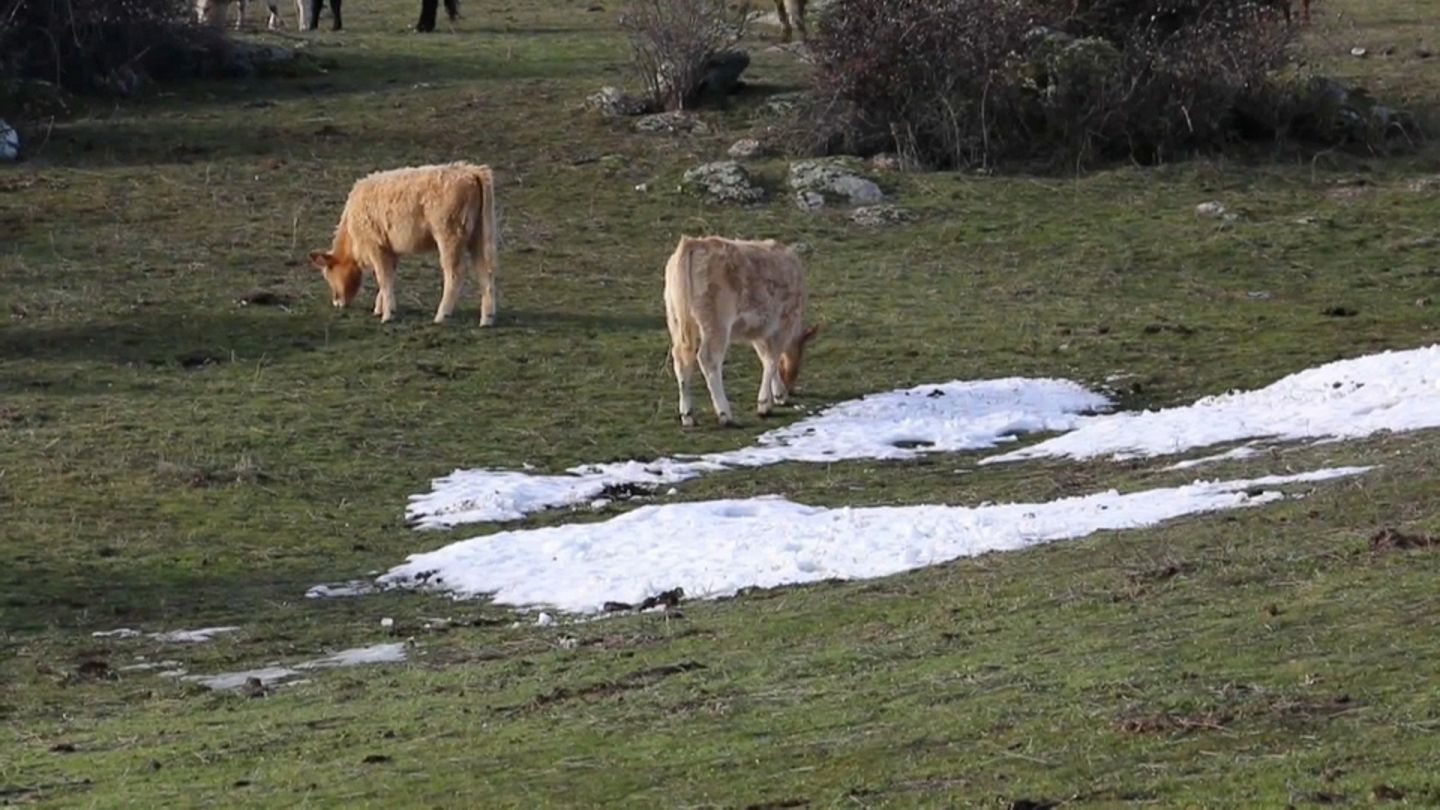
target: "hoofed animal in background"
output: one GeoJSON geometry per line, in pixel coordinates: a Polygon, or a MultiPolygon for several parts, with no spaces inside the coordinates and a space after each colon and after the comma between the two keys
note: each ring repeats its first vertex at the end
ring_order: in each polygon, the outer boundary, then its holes
{"type": "MultiPolygon", "coordinates": [[[[223,28],[228,9],[232,2],[238,3],[238,10],[235,25],[236,31],[242,28],[249,0],[196,0],[196,13],[200,24],[223,28]]],[[[277,2],[273,0],[266,0],[269,16],[266,27],[272,30],[277,30],[283,27],[283,22],[280,16],[277,2]]],[[[305,15],[304,4],[306,0],[296,0],[297,27],[300,27],[305,15]]]]}
{"type": "Polygon", "coordinates": [[[782,28],[782,42],[790,42],[792,38],[792,20],[795,28],[799,30],[802,40],[808,40],[808,32],[805,15],[806,0],[775,0],[778,15],[782,28]]]}
{"type": "MultiPolygon", "coordinates": [[[[301,14],[305,27],[309,30],[317,30],[320,16],[326,0],[309,0],[309,7],[308,14],[302,9],[301,14]]],[[[332,30],[338,31],[342,29],[341,6],[343,0],[328,0],[332,14],[332,30]]],[[[303,6],[307,0],[297,0],[297,4],[303,6]]]]}
{"type": "MultiPolygon", "coordinates": [[[[421,10],[419,19],[416,25],[416,30],[420,32],[430,32],[435,29],[439,0],[421,0],[421,10]]],[[[459,0],[443,0],[448,19],[453,23],[457,20],[459,13],[459,0]]]]}
{"type": "Polygon", "coordinates": [[[705,378],[719,423],[732,424],[732,416],[723,381],[723,364],[731,341],[749,342],[761,360],[762,370],[756,413],[765,417],[775,404],[784,404],[798,377],[804,349],[819,327],[805,327],[804,319],[807,300],[802,262],[790,248],[774,241],[745,241],[714,237],[695,238],[682,236],[666,267],[664,297],[671,340],[671,357],[679,388],[679,411],[682,425],[694,425],[690,385],[697,364],[705,378]]]}
{"type": "Polygon", "coordinates": [[[373,269],[378,289],[373,312],[386,323],[393,315],[395,270],[399,256],[438,250],[443,274],[443,294],[434,319],[438,324],[453,312],[458,298],[467,257],[480,282],[482,327],[493,324],[496,310],[494,276],[498,269],[496,201],[493,174],[489,166],[458,162],[449,164],[402,168],[374,173],[354,183],[338,223],[330,252],[311,251],[309,261],[321,270],[332,291],[333,306],[346,307],[361,288],[362,268],[373,269]]]}

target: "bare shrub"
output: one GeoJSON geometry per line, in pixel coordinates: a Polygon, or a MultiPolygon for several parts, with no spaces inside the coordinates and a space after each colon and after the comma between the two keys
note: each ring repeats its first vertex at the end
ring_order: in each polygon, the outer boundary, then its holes
{"type": "Polygon", "coordinates": [[[684,109],[695,103],[707,70],[721,54],[735,45],[743,36],[747,19],[746,7],[742,4],[731,10],[725,0],[632,0],[620,17],[620,24],[627,34],[631,45],[633,65],[654,106],[669,111],[684,109]]]}
{"type": "Polygon", "coordinates": [[[1263,0],[835,0],[821,17],[812,45],[815,55],[814,87],[820,111],[810,110],[807,151],[892,151],[931,166],[989,166],[1009,161],[1036,160],[1082,164],[1098,159],[1122,157],[1151,162],[1221,145],[1244,134],[1237,108],[1251,111],[1245,123],[1272,133],[1282,128],[1283,105],[1274,105],[1275,71],[1290,62],[1296,28],[1263,0]]]}
{"type": "Polygon", "coordinates": [[[192,25],[193,5],[185,0],[0,0],[0,77],[10,80],[43,80],[68,90],[82,92],[101,90],[131,93],[146,75],[168,71],[181,54],[198,49],[212,51],[225,47],[222,34],[192,25]]]}

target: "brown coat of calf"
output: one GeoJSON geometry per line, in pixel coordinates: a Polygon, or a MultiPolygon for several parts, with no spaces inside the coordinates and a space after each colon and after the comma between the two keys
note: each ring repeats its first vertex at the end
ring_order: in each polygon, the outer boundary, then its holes
{"type": "Polygon", "coordinates": [[[372,268],[379,288],[373,312],[385,323],[393,318],[395,269],[399,256],[438,250],[443,274],[443,293],[434,321],[439,324],[453,311],[459,294],[466,255],[478,276],[481,295],[481,326],[492,325],[496,314],[494,276],[498,268],[495,196],[492,170],[487,166],[461,163],[396,169],[372,174],[355,182],[344,207],[330,252],[314,251],[309,254],[310,262],[321,269],[331,289],[333,306],[346,307],[360,289],[362,268],[372,268]]]}
{"type": "Polygon", "coordinates": [[[731,409],[724,390],[722,366],[731,340],[750,342],[763,364],[756,413],[765,417],[776,403],[784,403],[798,376],[805,346],[818,327],[804,327],[806,300],[803,265],[792,250],[774,241],[744,241],[713,237],[698,238],[682,237],[666,265],[664,299],[672,342],[671,356],[679,388],[679,409],[682,425],[695,424],[689,385],[697,364],[704,376],[720,424],[732,424],[731,409]]]}

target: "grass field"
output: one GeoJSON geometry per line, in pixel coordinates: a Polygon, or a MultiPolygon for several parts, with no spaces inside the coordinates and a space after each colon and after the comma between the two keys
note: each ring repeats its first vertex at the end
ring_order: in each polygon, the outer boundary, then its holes
{"type": "MultiPolygon", "coordinates": [[[[459,466],[541,467],[737,447],[773,424],[744,413],[759,372],[748,352],[732,351],[728,380],[742,428],[678,427],[660,294],[662,264],[680,233],[716,232],[806,242],[814,315],[826,324],[801,381],[806,407],[921,382],[1016,375],[1062,376],[1095,386],[1118,374],[1123,407],[1159,407],[1269,381],[1331,359],[1435,343],[1440,314],[1440,200],[1440,152],[1201,160],[1153,168],[1117,167],[1076,176],[885,175],[882,185],[921,220],[875,231],[854,228],[840,211],[801,213],[783,198],[754,210],[712,206],[674,192],[682,172],[765,125],[756,113],[766,94],[799,88],[804,68],[762,28],[752,35],[751,87],[700,136],[637,135],[579,110],[584,95],[627,78],[614,12],[564,0],[470,2],[456,31],[412,35],[414,3],[378,0],[346,9],[347,31],[303,36],[327,72],[294,78],[178,88],[33,127],[31,160],[0,171],[0,803],[70,806],[915,806],[1440,804],[1440,630],[1432,550],[1371,557],[1365,541],[1381,527],[1440,532],[1440,432],[1282,450],[1201,473],[1236,478],[1339,464],[1381,464],[1362,479],[1315,485],[1306,499],[968,560],[880,580],[780,589],[588,624],[537,627],[498,606],[409,593],[307,601],[308,586],[358,577],[492,526],[419,534],[403,525],[404,499],[459,466]],[[383,327],[368,315],[370,292],[338,314],[304,253],[326,245],[351,182],[375,168],[464,158],[494,165],[500,176],[504,226],[499,327],[481,331],[473,293],[446,326],[429,322],[441,288],[433,257],[401,263],[398,320],[383,327]],[[213,691],[121,666],[172,659],[196,673],[244,669],[413,636],[408,663],[327,671],[258,699],[213,691]],[[91,636],[121,626],[153,631],[218,625],[241,628],[204,645],[91,636]],[[1240,215],[1232,224],[1195,217],[1194,205],[1213,198],[1240,215]],[[284,306],[236,303],[263,290],[284,306]]],[[[682,499],[781,493],[801,503],[861,505],[1014,501],[1179,483],[1194,478],[1153,463],[1046,463],[952,472],[972,455],[890,464],[787,465],[712,476],[681,486],[682,499]]],[[[1429,0],[1320,0],[1307,40],[1315,61],[1423,114],[1440,108],[1440,60],[1415,53],[1439,45],[1429,0]]],[[[784,161],[759,161],[760,176],[778,188],[784,161]]]]}

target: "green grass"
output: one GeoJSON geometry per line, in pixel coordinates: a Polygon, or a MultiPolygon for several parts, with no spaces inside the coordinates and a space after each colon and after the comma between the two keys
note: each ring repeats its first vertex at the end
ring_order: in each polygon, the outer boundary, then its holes
{"type": "MultiPolygon", "coordinates": [[[[887,192],[923,216],[913,225],[862,232],[835,211],[805,215],[782,199],[752,211],[711,206],[673,192],[682,171],[765,125],[752,114],[766,93],[798,88],[804,76],[792,56],[755,46],[754,92],[708,118],[716,132],[702,137],[637,136],[577,110],[599,85],[624,81],[625,50],[612,19],[573,2],[471,3],[457,33],[407,34],[414,4],[388,1],[347,9],[348,31],[304,37],[328,72],[284,80],[193,86],[87,112],[26,134],[39,153],[0,174],[0,715],[0,801],[106,806],[358,804],[367,806],[714,805],[999,805],[1023,799],[1110,805],[1271,806],[1382,801],[1440,804],[1440,693],[1433,551],[1370,557],[1365,538],[1382,526],[1440,532],[1436,431],[1289,450],[1202,473],[1230,477],[1348,463],[1381,465],[1362,479],[1305,487],[1306,499],[945,565],[883,580],[782,589],[590,624],[513,628],[510,610],[410,593],[310,602],[307,586],[356,577],[490,527],[418,534],[402,525],[405,497],[459,466],[572,463],[737,447],[775,423],[684,431],[676,424],[660,293],[662,264],[679,234],[711,231],[805,242],[815,315],[826,323],[801,382],[806,407],[924,381],[1025,374],[1116,383],[1124,407],[1158,407],[1256,385],[1327,360],[1436,341],[1440,250],[1412,240],[1440,233],[1440,195],[1410,189],[1413,178],[1440,172],[1440,153],[1203,161],[1057,177],[932,174],[884,177],[887,192]],[[465,158],[498,168],[505,226],[499,328],[481,331],[473,294],[449,325],[430,324],[440,285],[433,257],[401,263],[398,321],[381,327],[363,306],[337,315],[304,252],[325,245],[351,182],[374,168],[465,158]],[[332,650],[414,636],[409,664],[330,671],[261,699],[206,692],[144,671],[115,671],[142,655],[204,673],[304,660],[332,650]],[[187,628],[239,624],[235,635],[194,647],[91,637],[93,630],[187,628]],[[1194,217],[1195,204],[1215,198],[1241,215],[1232,225],[1194,217]],[[235,303],[257,289],[286,297],[285,308],[235,303]],[[424,630],[429,616],[454,617],[449,630],[424,630]]],[[[681,487],[684,499],[774,493],[816,504],[976,503],[1148,488],[1187,480],[1157,464],[1025,464],[956,475],[975,455],[893,464],[791,465],[712,476],[681,487]]],[[[1425,0],[1331,0],[1309,35],[1318,62],[1426,113],[1440,102],[1440,60],[1413,56],[1434,15],[1425,0]]],[[[737,404],[754,393],[757,364],[737,349],[727,377],[737,404]]],[[[772,159],[760,173],[777,184],[784,164],[772,159]]]]}

